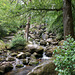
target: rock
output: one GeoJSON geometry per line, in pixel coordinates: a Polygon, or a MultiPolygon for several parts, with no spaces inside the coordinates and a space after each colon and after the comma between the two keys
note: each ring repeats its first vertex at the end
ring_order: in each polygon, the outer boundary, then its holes
{"type": "Polygon", "coordinates": [[[54,39],[56,36],[50,36],[50,38],[54,39]]]}
{"type": "Polygon", "coordinates": [[[30,44],[26,46],[26,50],[30,52],[32,55],[34,53],[37,47],[37,45],[30,44]]]}
{"type": "Polygon", "coordinates": [[[51,42],[53,46],[54,45],[58,45],[58,42],[51,42]]]}
{"type": "Polygon", "coordinates": [[[9,62],[4,62],[0,64],[0,75],[5,73],[11,71],[13,68],[12,64],[9,62]]]}
{"type": "Polygon", "coordinates": [[[32,54],[28,52],[24,53],[26,54],[26,57],[30,57],[31,55],[32,54]]]}
{"type": "Polygon", "coordinates": [[[2,51],[0,51],[0,56],[2,53],[2,51]]]}
{"type": "Polygon", "coordinates": [[[1,62],[5,61],[5,58],[0,58],[0,62],[1,62]]]}
{"type": "Polygon", "coordinates": [[[19,68],[23,67],[25,65],[21,64],[17,64],[16,67],[19,68]]]}
{"type": "Polygon", "coordinates": [[[39,64],[38,60],[34,60],[33,62],[32,59],[29,63],[30,67],[31,66],[39,64]]]}
{"type": "Polygon", "coordinates": [[[43,40],[41,40],[40,43],[40,45],[42,45],[46,46],[47,44],[47,42],[43,40]]]}
{"type": "Polygon", "coordinates": [[[48,50],[48,52],[47,50],[45,54],[47,55],[45,56],[52,57],[53,52],[51,50],[48,50]]]}
{"type": "Polygon", "coordinates": [[[24,58],[23,63],[24,65],[28,65],[29,61],[25,59],[24,58]]]}
{"type": "Polygon", "coordinates": [[[38,52],[36,53],[42,54],[44,49],[44,48],[40,46],[35,44],[36,45],[30,44],[28,46],[27,44],[26,50],[30,52],[32,55],[34,52],[38,52]]]}
{"type": "Polygon", "coordinates": [[[9,57],[7,61],[15,61],[15,58],[11,57],[9,57]]]}
{"type": "Polygon", "coordinates": [[[43,54],[44,48],[40,46],[36,49],[36,53],[41,54],[43,54]]]}
{"type": "Polygon", "coordinates": [[[54,50],[57,49],[57,46],[51,46],[53,47],[49,47],[45,52],[46,56],[51,57],[52,57],[54,50]]]}
{"type": "Polygon", "coordinates": [[[58,75],[55,70],[55,64],[52,62],[47,62],[47,63],[39,65],[40,66],[35,67],[32,71],[27,74],[28,75],[58,75]]]}
{"type": "Polygon", "coordinates": [[[35,41],[39,42],[40,40],[39,39],[35,39],[35,41]]]}
{"type": "Polygon", "coordinates": [[[31,57],[30,62],[29,60],[29,65],[34,66],[32,65],[37,65],[39,63],[35,56],[34,57],[34,53],[31,57]]]}
{"type": "Polygon", "coordinates": [[[35,39],[35,35],[33,34],[29,34],[31,38],[35,39]]]}
{"type": "Polygon", "coordinates": [[[47,41],[50,45],[52,41],[53,42],[52,38],[48,38],[47,41]]]}
{"type": "Polygon", "coordinates": [[[12,53],[11,56],[13,57],[17,56],[17,53],[12,53]]]}
{"type": "Polygon", "coordinates": [[[21,52],[21,53],[17,55],[17,58],[22,59],[26,58],[26,53],[21,52]]]}

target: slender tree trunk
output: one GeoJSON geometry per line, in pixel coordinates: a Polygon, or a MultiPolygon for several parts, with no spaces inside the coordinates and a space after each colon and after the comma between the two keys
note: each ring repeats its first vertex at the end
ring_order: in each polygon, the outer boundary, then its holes
{"type": "Polygon", "coordinates": [[[63,0],[63,18],[64,30],[64,38],[66,41],[66,36],[70,35],[69,34],[73,37],[74,37],[74,29],[73,24],[72,13],[71,4],[71,0],[63,0]]]}
{"type": "Polygon", "coordinates": [[[28,21],[26,27],[25,35],[26,41],[28,41],[29,31],[30,25],[30,21],[31,17],[28,17],[28,21]]]}
{"type": "MultiPolygon", "coordinates": [[[[26,28],[25,36],[26,38],[27,43],[28,41],[29,31],[30,25],[31,15],[29,14],[27,23],[26,28]]],[[[30,2],[32,1],[30,0],[29,0],[30,2]]]]}

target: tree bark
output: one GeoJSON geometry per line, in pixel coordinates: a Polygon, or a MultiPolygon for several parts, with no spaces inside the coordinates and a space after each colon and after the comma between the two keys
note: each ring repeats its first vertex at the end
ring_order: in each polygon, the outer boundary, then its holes
{"type": "MultiPolygon", "coordinates": [[[[28,18],[27,25],[26,26],[26,30],[25,35],[27,43],[28,41],[29,31],[30,25],[31,15],[29,13],[28,18]]],[[[30,0],[29,0],[30,2],[32,1],[30,0]]]]}
{"type": "Polygon", "coordinates": [[[26,27],[25,36],[27,43],[28,41],[29,31],[30,25],[30,21],[31,17],[28,17],[28,21],[26,27]]]}
{"type": "Polygon", "coordinates": [[[66,36],[71,35],[73,38],[74,36],[74,28],[73,24],[72,11],[71,4],[71,0],[63,0],[63,18],[64,30],[64,38],[66,41],[66,36]]]}

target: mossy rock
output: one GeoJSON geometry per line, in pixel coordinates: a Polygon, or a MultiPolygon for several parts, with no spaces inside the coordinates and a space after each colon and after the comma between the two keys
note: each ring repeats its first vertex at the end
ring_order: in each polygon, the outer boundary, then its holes
{"type": "Polygon", "coordinates": [[[4,42],[1,40],[0,41],[0,50],[5,49],[5,45],[6,46],[4,42]]]}
{"type": "Polygon", "coordinates": [[[12,64],[8,62],[4,62],[3,64],[0,64],[1,68],[0,66],[0,75],[3,74],[4,75],[4,73],[11,71],[13,69],[13,65],[12,64]]]}
{"type": "Polygon", "coordinates": [[[0,58],[0,62],[5,61],[5,58],[0,58]]]}
{"type": "Polygon", "coordinates": [[[29,64],[31,66],[39,64],[40,63],[36,60],[32,61],[30,61],[29,64]]]}
{"type": "Polygon", "coordinates": [[[26,59],[24,59],[23,62],[24,65],[28,65],[28,63],[26,59]]]}
{"type": "Polygon", "coordinates": [[[15,61],[15,58],[11,57],[7,59],[9,60],[7,61],[15,61]]]}
{"type": "Polygon", "coordinates": [[[30,57],[31,55],[31,53],[29,52],[24,53],[26,54],[26,57],[30,57]]]}
{"type": "Polygon", "coordinates": [[[37,66],[36,68],[27,74],[28,75],[58,75],[56,71],[55,70],[55,64],[53,62],[49,62],[49,63],[37,66]]]}
{"type": "Polygon", "coordinates": [[[16,67],[19,68],[23,67],[25,65],[21,64],[17,64],[16,67]]]}
{"type": "Polygon", "coordinates": [[[17,56],[17,53],[12,53],[11,56],[13,57],[17,56]]]}

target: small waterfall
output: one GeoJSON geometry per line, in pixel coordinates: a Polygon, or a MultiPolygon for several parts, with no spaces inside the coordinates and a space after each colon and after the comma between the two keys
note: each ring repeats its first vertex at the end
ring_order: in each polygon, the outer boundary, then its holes
{"type": "Polygon", "coordinates": [[[42,59],[46,59],[44,60],[49,59],[51,58],[49,57],[48,57],[44,54],[46,53],[44,51],[42,59]]]}

